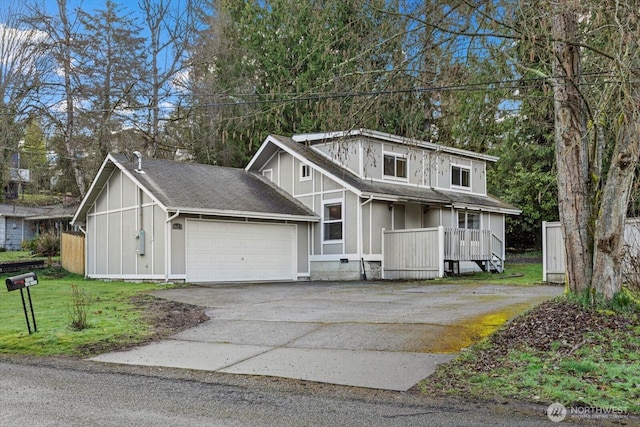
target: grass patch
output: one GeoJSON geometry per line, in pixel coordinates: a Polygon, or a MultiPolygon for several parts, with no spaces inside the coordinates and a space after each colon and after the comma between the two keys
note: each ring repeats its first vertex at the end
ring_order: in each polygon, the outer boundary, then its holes
{"type": "MultiPolygon", "coordinates": [[[[47,257],[38,256],[34,256],[30,251],[0,251],[0,263],[5,262],[10,262],[32,260],[47,259],[47,257]]],[[[53,258],[56,259],[56,257],[53,258]]]]}
{"type": "Polygon", "coordinates": [[[516,399],[545,404],[559,402],[567,406],[578,406],[600,408],[616,408],[628,413],[640,414],[640,308],[618,312],[605,312],[599,309],[585,307],[566,297],[544,304],[519,317],[487,339],[460,354],[453,362],[440,367],[434,375],[419,385],[424,393],[454,394],[482,399],[516,399]]]}
{"type": "Polygon", "coordinates": [[[20,291],[6,292],[0,299],[0,353],[45,356],[61,355],[84,356],[87,348],[95,348],[95,343],[101,343],[103,348],[108,348],[110,343],[121,345],[131,344],[143,341],[153,333],[152,327],[142,317],[142,310],[131,301],[133,297],[167,285],[148,283],[105,282],[86,280],[80,276],[66,274],[62,276],[58,269],[38,270],[38,284],[30,289],[38,332],[29,335],[21,301],[20,291]],[[88,306],[84,307],[86,318],[82,319],[86,324],[84,328],[78,328],[72,313],[78,309],[77,300],[74,307],[74,292],[90,302],[88,306]]]}
{"type": "Polygon", "coordinates": [[[542,283],[542,263],[506,263],[504,273],[495,273],[481,272],[470,274],[466,274],[458,276],[454,276],[431,280],[425,283],[451,284],[468,284],[472,283],[479,284],[494,284],[517,285],[530,285],[542,283]]]}

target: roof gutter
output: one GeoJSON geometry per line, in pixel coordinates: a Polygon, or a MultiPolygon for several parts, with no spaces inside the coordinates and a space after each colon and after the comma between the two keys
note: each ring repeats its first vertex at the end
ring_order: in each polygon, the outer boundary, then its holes
{"type": "Polygon", "coordinates": [[[166,223],[168,223],[180,215],[180,209],[177,209],[174,215],[171,216],[167,218],[166,223]]]}
{"type": "Polygon", "coordinates": [[[181,214],[189,214],[213,216],[217,216],[239,218],[266,219],[291,221],[314,222],[320,222],[320,217],[316,215],[293,215],[242,211],[215,210],[207,209],[199,209],[169,208],[166,210],[179,210],[181,214]]]}

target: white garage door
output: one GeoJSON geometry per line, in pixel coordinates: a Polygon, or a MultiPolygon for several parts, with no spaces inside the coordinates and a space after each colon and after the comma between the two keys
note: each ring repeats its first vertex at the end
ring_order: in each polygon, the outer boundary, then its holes
{"type": "Polygon", "coordinates": [[[259,281],[278,280],[296,280],[296,225],[263,223],[187,220],[186,228],[187,266],[187,282],[259,281]]]}

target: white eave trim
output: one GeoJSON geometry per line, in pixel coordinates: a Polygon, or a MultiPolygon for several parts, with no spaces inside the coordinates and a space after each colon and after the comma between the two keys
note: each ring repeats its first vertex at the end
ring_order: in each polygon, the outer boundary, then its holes
{"type": "MultiPolygon", "coordinates": [[[[119,170],[135,183],[135,185],[139,188],[157,205],[167,213],[167,207],[154,197],[152,193],[139,181],[135,175],[131,173],[119,162],[115,158],[110,152],[105,159],[90,187],[78,208],[71,222],[74,226],[78,220],[78,216],[83,209],[87,201],[91,200],[92,204],[97,196],[89,198],[94,195],[94,191],[98,191],[95,187],[99,177],[101,177],[107,164],[110,162],[119,170]]],[[[110,179],[106,178],[105,183],[110,179]]]]}
{"type": "MultiPolygon", "coordinates": [[[[324,175],[329,177],[337,183],[352,192],[358,196],[361,196],[361,191],[341,179],[333,174],[330,173],[315,163],[311,162],[310,160],[291,150],[285,145],[280,142],[276,137],[269,135],[263,143],[246,168],[247,171],[252,167],[254,162],[259,156],[259,155],[268,144],[268,143],[272,143],[298,160],[303,163],[309,165],[318,170],[324,175]]],[[[343,166],[337,165],[341,167],[343,166]]]]}
{"type": "Polygon", "coordinates": [[[518,209],[513,209],[496,207],[484,206],[469,204],[454,203],[449,205],[455,209],[463,209],[474,210],[478,211],[500,213],[514,215],[519,215],[523,212],[518,209]]]}
{"type": "Polygon", "coordinates": [[[472,151],[445,146],[429,142],[404,137],[383,132],[366,129],[358,129],[358,130],[321,133],[298,134],[291,137],[295,142],[309,142],[333,139],[350,136],[367,136],[373,138],[406,145],[412,145],[441,152],[458,155],[465,157],[479,159],[491,162],[497,162],[499,157],[478,153],[472,151]]]}
{"type": "Polygon", "coordinates": [[[227,217],[240,218],[262,219],[307,222],[320,222],[320,216],[293,215],[270,213],[266,213],[243,211],[220,210],[204,209],[193,209],[181,207],[182,208],[168,208],[168,212],[175,212],[179,210],[181,215],[188,215],[186,214],[227,217]]]}

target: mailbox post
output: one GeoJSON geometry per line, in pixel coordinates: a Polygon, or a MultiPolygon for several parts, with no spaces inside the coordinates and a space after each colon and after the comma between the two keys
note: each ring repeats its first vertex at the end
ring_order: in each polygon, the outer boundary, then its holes
{"type": "Polygon", "coordinates": [[[26,287],[27,292],[31,315],[35,332],[37,332],[37,327],[33,307],[29,289],[30,287],[38,284],[37,275],[33,272],[10,277],[6,279],[6,285],[8,291],[20,290],[24,312],[29,334],[33,333],[32,332],[23,291],[26,287]]]}

